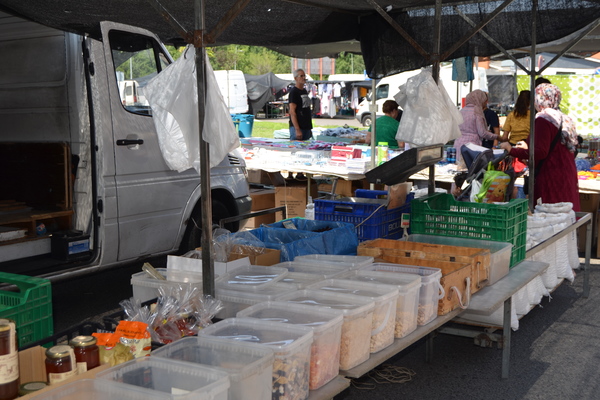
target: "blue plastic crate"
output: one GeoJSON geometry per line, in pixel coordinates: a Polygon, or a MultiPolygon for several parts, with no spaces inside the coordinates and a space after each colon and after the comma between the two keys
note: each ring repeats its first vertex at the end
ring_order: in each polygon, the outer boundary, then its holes
{"type": "Polygon", "coordinates": [[[403,213],[410,213],[410,203],[414,195],[412,193],[407,196],[407,201],[403,206],[393,209],[389,209],[374,202],[357,202],[315,199],[315,219],[323,221],[334,221],[352,223],[355,227],[359,242],[380,238],[393,239],[397,239],[401,237],[403,233],[403,229],[401,225],[401,217],[403,213]]]}

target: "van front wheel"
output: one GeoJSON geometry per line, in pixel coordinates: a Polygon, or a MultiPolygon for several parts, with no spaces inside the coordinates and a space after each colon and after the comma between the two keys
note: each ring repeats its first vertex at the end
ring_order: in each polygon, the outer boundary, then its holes
{"type": "Polygon", "coordinates": [[[362,122],[363,126],[368,127],[370,127],[372,123],[371,115],[367,115],[362,118],[362,122]]]}
{"type": "MultiPolygon", "coordinates": [[[[180,246],[180,253],[184,254],[189,251],[201,247],[202,235],[202,218],[200,204],[196,208],[192,213],[188,222],[187,228],[180,246]]],[[[229,210],[227,208],[221,201],[213,199],[212,202],[212,226],[213,230],[219,227],[219,221],[230,216],[229,210]]],[[[229,224],[224,227],[231,230],[232,226],[229,224]]]]}

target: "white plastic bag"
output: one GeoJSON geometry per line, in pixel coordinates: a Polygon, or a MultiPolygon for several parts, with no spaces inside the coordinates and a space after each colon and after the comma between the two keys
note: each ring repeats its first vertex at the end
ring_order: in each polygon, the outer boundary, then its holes
{"type": "MultiPolygon", "coordinates": [[[[199,151],[199,132],[197,86],[195,63],[195,49],[189,45],[180,58],[162,71],[146,85],[145,92],[151,108],[161,150],[166,163],[171,169],[181,172],[193,167],[199,172],[200,168],[199,151]]],[[[203,129],[203,138],[209,145],[210,167],[218,165],[228,153],[239,146],[239,138],[226,105],[223,99],[211,66],[207,57],[206,64],[206,98],[205,117],[203,129]]]]}
{"type": "Polygon", "coordinates": [[[400,92],[395,96],[395,100],[404,110],[396,136],[396,140],[407,142],[418,146],[445,143],[460,136],[459,124],[463,122],[461,114],[456,109],[444,88],[437,85],[428,69],[422,69],[419,74],[408,79],[406,83],[400,87],[400,92]]]}

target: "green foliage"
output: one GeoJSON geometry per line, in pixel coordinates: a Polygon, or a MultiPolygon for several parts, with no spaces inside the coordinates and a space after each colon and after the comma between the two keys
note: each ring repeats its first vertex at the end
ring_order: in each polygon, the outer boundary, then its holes
{"type": "Polygon", "coordinates": [[[340,56],[336,60],[335,66],[336,74],[362,74],[365,68],[364,61],[362,56],[350,53],[340,53],[340,56]]]}

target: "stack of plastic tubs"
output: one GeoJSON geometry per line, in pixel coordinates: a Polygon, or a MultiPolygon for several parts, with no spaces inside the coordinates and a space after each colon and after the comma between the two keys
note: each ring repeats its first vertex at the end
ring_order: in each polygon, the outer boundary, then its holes
{"type": "Polygon", "coordinates": [[[365,297],[334,293],[318,290],[301,290],[285,294],[277,298],[277,301],[284,301],[299,304],[306,304],[320,309],[327,308],[341,310],[344,315],[342,326],[341,342],[340,347],[340,370],[346,370],[351,369],[369,359],[370,353],[370,346],[371,328],[373,316],[374,302],[365,297]]]}
{"type": "Polygon", "coordinates": [[[260,320],[252,318],[229,318],[209,326],[199,332],[199,337],[207,336],[221,338],[236,342],[252,342],[268,348],[274,350],[274,362],[272,372],[272,399],[303,400],[307,398],[309,394],[310,355],[313,336],[313,330],[307,327],[260,320]]]}
{"type": "Polygon", "coordinates": [[[364,270],[353,270],[339,276],[339,278],[364,282],[383,284],[396,285],[399,292],[396,309],[396,313],[395,338],[402,338],[416,330],[419,300],[419,293],[421,285],[421,277],[413,274],[405,274],[393,272],[383,272],[364,270]]]}
{"type": "Polygon", "coordinates": [[[224,275],[215,282],[215,294],[217,299],[223,301],[223,308],[216,316],[221,319],[235,317],[238,312],[251,305],[266,301],[272,301],[276,297],[282,294],[295,290],[297,288],[292,285],[279,283],[283,278],[289,274],[288,269],[276,267],[252,266],[246,266],[234,270],[224,275]]]}
{"type": "Polygon", "coordinates": [[[397,286],[382,284],[368,283],[342,279],[328,279],[309,286],[308,288],[363,297],[370,299],[374,302],[374,306],[370,344],[370,352],[375,353],[393,344],[394,338],[397,299],[399,291],[397,286]]]}
{"type": "Polygon", "coordinates": [[[164,276],[167,280],[159,280],[149,275],[145,272],[139,272],[132,275],[131,281],[133,296],[136,301],[144,302],[158,297],[160,288],[168,289],[169,288],[175,289],[182,287],[196,288],[201,294],[203,290],[202,285],[202,274],[183,271],[174,271],[164,268],[157,268],[157,271],[164,276]]]}
{"type": "MultiPolygon", "coordinates": [[[[97,379],[85,379],[79,380],[33,395],[35,400],[80,400],[84,399],[91,400],[114,400],[118,399],[135,400],[160,400],[173,399],[174,397],[162,392],[139,389],[130,385],[126,385],[116,382],[109,384],[106,381],[97,379]]],[[[212,400],[207,395],[203,396],[198,394],[196,398],[200,400],[212,400]]],[[[183,398],[178,396],[177,399],[183,398]]]]}
{"type": "Polygon", "coordinates": [[[361,270],[373,271],[396,272],[420,275],[421,281],[421,286],[419,290],[419,301],[417,317],[417,324],[421,326],[425,325],[432,321],[436,318],[439,300],[445,296],[444,290],[440,283],[442,275],[440,268],[423,267],[386,263],[375,263],[369,266],[362,267],[361,270]]]}
{"type": "MultiPolygon", "coordinates": [[[[141,357],[97,373],[96,378],[104,381],[104,386],[124,387],[129,391],[139,392],[142,398],[153,395],[157,392],[164,396],[162,399],[227,400],[230,383],[228,373],[199,365],[193,366],[187,363],[155,357],[141,357]]],[[[114,399],[128,398],[123,395],[116,395],[114,399]]],[[[94,399],[94,397],[79,396],[79,399],[94,399]]]]}
{"type": "Polygon", "coordinates": [[[365,256],[339,255],[310,254],[312,255],[308,255],[296,256],[294,259],[295,262],[299,262],[303,264],[309,263],[327,267],[340,267],[348,269],[357,269],[372,264],[374,261],[373,257],[365,256]]]}
{"type": "Polygon", "coordinates": [[[272,395],[272,370],[274,358],[273,350],[250,343],[238,343],[233,341],[209,337],[186,337],[152,351],[152,357],[159,357],[183,361],[195,364],[205,365],[229,373],[230,385],[228,396],[228,400],[242,400],[247,399],[270,400],[272,395]]]}
{"type": "Polygon", "coordinates": [[[292,304],[284,302],[267,302],[252,306],[238,313],[237,317],[247,317],[270,321],[310,327],[313,331],[313,340],[311,350],[309,389],[314,390],[318,389],[336,377],[339,373],[340,343],[343,315],[342,311],[331,309],[323,309],[316,313],[313,307],[299,304],[292,304]]]}

